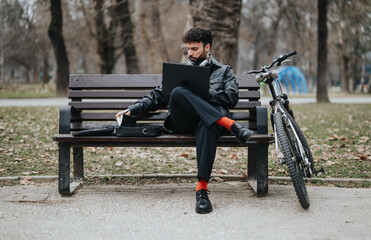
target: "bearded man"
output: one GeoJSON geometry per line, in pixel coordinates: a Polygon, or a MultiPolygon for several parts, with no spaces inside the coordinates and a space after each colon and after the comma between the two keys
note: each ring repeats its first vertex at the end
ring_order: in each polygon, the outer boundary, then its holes
{"type": "Polygon", "coordinates": [[[197,213],[208,213],[212,211],[212,205],[208,197],[208,190],[207,186],[210,178],[214,161],[219,137],[228,134],[232,134],[237,137],[239,141],[243,143],[247,142],[253,132],[230,118],[230,113],[229,109],[233,108],[238,102],[238,85],[231,66],[221,64],[213,58],[210,52],[212,45],[212,35],[209,30],[202,28],[192,28],[183,35],[182,39],[185,44],[188,54],[188,65],[207,66],[211,68],[209,98],[205,100],[201,98],[190,90],[181,86],[174,88],[170,94],[163,94],[161,85],[152,91],[152,92],[123,111],[118,112],[116,117],[123,115],[133,115],[146,113],[168,106],[169,110],[166,118],[164,124],[165,129],[170,133],[187,134],[195,134],[198,174],[198,183],[196,189],[196,207],[195,209],[197,213]]]}

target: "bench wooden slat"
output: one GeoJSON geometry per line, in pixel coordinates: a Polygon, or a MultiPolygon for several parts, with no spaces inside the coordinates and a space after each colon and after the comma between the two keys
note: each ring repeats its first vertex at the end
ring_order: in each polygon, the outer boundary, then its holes
{"type": "Polygon", "coordinates": [[[126,90],[114,91],[94,91],[70,90],[68,94],[69,99],[70,98],[77,98],[96,99],[94,98],[101,99],[110,99],[114,98],[121,99],[129,99],[133,98],[138,99],[148,94],[152,91],[148,90],[134,90],[130,91],[126,90]]]}
{"type": "MultiPolygon", "coordinates": [[[[117,125],[117,123],[113,122],[99,123],[94,123],[90,122],[86,123],[74,122],[71,123],[70,126],[71,131],[77,131],[89,129],[105,127],[109,126],[113,126],[116,127],[117,125]]],[[[256,122],[247,122],[242,124],[253,130],[256,130],[256,122]]],[[[160,121],[156,123],[143,123],[149,125],[154,124],[158,125],[163,123],[164,122],[160,121]]]]}
{"type": "MultiPolygon", "coordinates": [[[[88,91],[78,90],[70,90],[68,94],[69,99],[70,98],[74,98],[97,99],[139,99],[146,95],[150,94],[151,90],[133,90],[129,91],[127,90],[123,90],[117,91],[119,90],[104,91],[92,90],[88,91]]],[[[258,91],[240,91],[239,96],[240,99],[259,99],[260,97],[260,92],[258,91]]]]}
{"type": "MultiPolygon", "coordinates": [[[[178,143],[180,144],[189,142],[195,144],[195,137],[192,135],[181,135],[177,134],[167,135],[163,135],[155,137],[127,137],[105,136],[96,136],[92,137],[86,136],[73,136],[70,134],[58,134],[53,137],[53,141],[64,142],[72,142],[76,141],[83,142],[133,142],[146,143],[144,142],[153,143],[178,143]]],[[[272,136],[267,134],[253,134],[249,141],[252,142],[266,142],[272,140],[272,136]]],[[[237,139],[233,136],[222,136],[219,140],[220,143],[227,142],[236,143],[237,146],[240,146],[237,139]]]]}
{"type": "MultiPolygon", "coordinates": [[[[135,88],[152,88],[161,84],[162,76],[161,74],[111,74],[107,75],[95,74],[71,74],[70,76],[69,89],[112,89],[135,88]]],[[[244,88],[259,89],[260,85],[255,81],[255,77],[251,75],[236,74],[236,79],[239,84],[239,88],[244,88]]]]}
{"type": "MultiPolygon", "coordinates": [[[[98,101],[86,102],[69,102],[69,106],[72,106],[79,109],[94,110],[105,110],[120,109],[124,109],[131,105],[135,103],[137,101],[129,100],[127,101],[106,101],[102,102],[98,101]]],[[[261,106],[261,103],[258,101],[239,101],[237,105],[236,105],[234,109],[251,109],[257,106],[261,106]]]]}
{"type": "MultiPolygon", "coordinates": [[[[115,116],[117,112],[98,113],[82,112],[76,112],[71,115],[71,121],[75,122],[78,121],[114,121],[114,116],[115,116]]],[[[137,119],[141,121],[153,121],[164,120],[167,115],[167,113],[163,112],[156,112],[146,115],[142,115],[136,116],[137,119]]],[[[232,119],[237,120],[251,120],[255,119],[256,116],[255,116],[249,112],[232,112],[231,115],[232,119]]]]}
{"type": "Polygon", "coordinates": [[[70,76],[69,89],[80,89],[84,88],[93,89],[106,89],[129,88],[153,88],[153,86],[158,86],[161,82],[162,74],[111,74],[107,75],[95,74],[71,74],[70,76]]]}

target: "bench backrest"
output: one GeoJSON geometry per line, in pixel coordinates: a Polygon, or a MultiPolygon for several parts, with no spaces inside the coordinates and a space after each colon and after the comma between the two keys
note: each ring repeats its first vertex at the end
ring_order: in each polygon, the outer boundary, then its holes
{"type": "MultiPolygon", "coordinates": [[[[109,74],[105,75],[91,74],[71,74],[70,77],[68,98],[70,99],[69,105],[81,110],[81,111],[71,113],[71,131],[86,129],[97,127],[104,125],[117,125],[114,117],[117,112],[126,108],[149,93],[156,87],[161,84],[162,74],[109,74]]],[[[235,75],[239,84],[239,101],[235,108],[231,110],[232,118],[241,121],[247,121],[250,128],[256,129],[256,116],[255,107],[261,105],[260,98],[259,85],[253,76],[249,75],[235,75]]],[[[136,116],[138,122],[151,123],[157,123],[163,121],[166,116],[166,109],[159,109],[158,111],[149,113],[148,115],[136,116]]]]}

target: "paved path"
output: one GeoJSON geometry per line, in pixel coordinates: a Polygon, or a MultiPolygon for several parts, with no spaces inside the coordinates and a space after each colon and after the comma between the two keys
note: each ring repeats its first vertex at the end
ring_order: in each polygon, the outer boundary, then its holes
{"type": "MultiPolygon", "coordinates": [[[[67,106],[69,101],[67,98],[42,98],[40,99],[0,99],[0,107],[7,106],[67,106]]],[[[371,96],[369,97],[365,97],[343,98],[332,98],[329,100],[333,103],[350,103],[354,104],[361,103],[371,103],[371,96]]],[[[290,102],[293,104],[316,103],[316,98],[300,98],[290,97],[290,102]]],[[[272,98],[263,97],[261,100],[263,105],[267,105],[272,98]]]]}
{"type": "Polygon", "coordinates": [[[301,209],[292,186],[271,185],[268,196],[261,198],[255,197],[245,182],[227,182],[216,184],[210,184],[211,198],[215,211],[206,215],[199,215],[194,212],[194,184],[167,184],[134,186],[120,185],[98,185],[86,186],[79,190],[77,194],[71,197],[59,197],[56,184],[50,184],[6,187],[0,188],[0,239],[193,239],[348,239],[371,239],[371,189],[355,189],[328,187],[308,187],[311,205],[308,210],[301,209]]]}

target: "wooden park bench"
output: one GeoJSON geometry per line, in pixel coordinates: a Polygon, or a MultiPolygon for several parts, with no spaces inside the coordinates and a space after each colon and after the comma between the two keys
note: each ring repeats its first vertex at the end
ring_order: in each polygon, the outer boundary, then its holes
{"type": "MultiPolygon", "coordinates": [[[[137,100],[150,93],[152,89],[161,84],[162,74],[111,74],[107,75],[85,74],[72,74],[70,77],[68,97],[70,101],[68,105],[60,108],[59,133],[52,139],[58,142],[59,150],[59,176],[58,183],[59,193],[63,195],[71,195],[84,177],[83,162],[83,147],[195,147],[195,138],[191,135],[174,134],[155,137],[128,137],[106,136],[73,136],[71,132],[87,129],[117,124],[114,117],[117,112],[126,108],[137,100]],[[70,148],[73,148],[73,181],[70,180],[70,148]]],[[[231,110],[232,118],[246,125],[256,132],[245,145],[240,145],[234,136],[222,136],[219,140],[218,147],[248,147],[248,162],[247,179],[256,194],[263,197],[268,191],[268,149],[269,143],[273,138],[268,133],[267,107],[261,107],[259,86],[254,77],[247,75],[236,75],[240,91],[239,95],[240,99],[235,108],[231,110]]],[[[162,122],[166,116],[166,108],[145,115],[135,116],[137,120],[146,124],[162,122]]]]}

